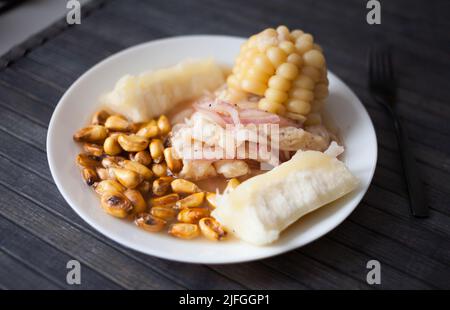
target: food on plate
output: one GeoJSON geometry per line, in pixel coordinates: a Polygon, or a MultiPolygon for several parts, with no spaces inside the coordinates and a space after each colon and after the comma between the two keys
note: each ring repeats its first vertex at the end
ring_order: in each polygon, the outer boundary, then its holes
{"type": "Polygon", "coordinates": [[[206,91],[212,91],[219,87],[224,81],[224,76],[223,71],[219,65],[211,59],[203,60],[187,60],[175,66],[154,71],[143,73],[139,75],[126,75],[119,80],[112,91],[102,96],[101,102],[108,109],[124,116],[135,122],[140,122],[148,120],[165,113],[169,111],[182,101],[194,99],[200,96],[206,91]]]}
{"type": "Polygon", "coordinates": [[[348,170],[343,163],[336,158],[317,151],[299,151],[293,158],[270,171],[247,180],[232,190],[219,197],[218,207],[210,214],[219,222],[243,240],[259,245],[271,243],[279,237],[280,232],[306,214],[345,195],[354,189],[358,183],[356,179],[348,170]]]}
{"type": "Polygon", "coordinates": [[[356,188],[358,181],[338,158],[345,151],[337,132],[329,129],[322,119],[322,110],[328,94],[328,85],[326,63],[322,48],[316,44],[312,35],[296,30],[290,31],[285,25],[274,29],[267,29],[250,37],[242,46],[231,71],[211,59],[190,59],[171,67],[135,75],[126,75],[117,82],[113,90],[100,97],[101,108],[93,115],[89,124],[75,133],[72,139],[82,144],[83,151],[75,158],[81,169],[82,180],[99,195],[101,207],[110,215],[117,218],[133,220],[137,227],[152,233],[165,231],[172,236],[183,239],[192,239],[202,236],[206,239],[216,241],[226,240],[231,235],[256,245],[266,245],[278,239],[282,231],[305,215],[347,194],[356,188]]]}
{"type": "Polygon", "coordinates": [[[307,124],[316,124],[318,114],[313,113],[320,110],[328,93],[328,84],[326,62],[321,47],[315,43],[312,35],[299,30],[290,31],[287,27],[281,26],[276,29],[270,28],[250,37],[242,46],[231,75],[227,79],[227,85],[232,90],[234,96],[242,96],[242,92],[258,95],[260,98],[258,102],[258,109],[290,117],[294,119],[305,119],[307,124]],[[311,113],[311,117],[307,116],[311,113]]]}

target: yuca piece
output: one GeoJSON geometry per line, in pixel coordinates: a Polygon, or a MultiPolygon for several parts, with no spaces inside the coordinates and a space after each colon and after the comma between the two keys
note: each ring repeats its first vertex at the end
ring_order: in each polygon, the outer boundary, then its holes
{"type": "Polygon", "coordinates": [[[196,98],[204,94],[205,91],[213,91],[224,83],[224,75],[220,66],[213,59],[204,59],[185,61],[175,66],[151,72],[143,73],[137,76],[127,75],[121,78],[116,84],[113,90],[103,96],[100,101],[107,109],[123,115],[135,122],[141,122],[165,113],[174,108],[178,103],[196,98]]]}
{"type": "Polygon", "coordinates": [[[292,159],[264,174],[256,176],[240,184],[232,191],[217,198],[218,205],[211,215],[230,231],[243,240],[258,245],[265,245],[277,240],[282,231],[301,217],[341,197],[355,189],[358,183],[356,178],[352,175],[343,163],[335,158],[318,151],[299,151],[292,159]]]}

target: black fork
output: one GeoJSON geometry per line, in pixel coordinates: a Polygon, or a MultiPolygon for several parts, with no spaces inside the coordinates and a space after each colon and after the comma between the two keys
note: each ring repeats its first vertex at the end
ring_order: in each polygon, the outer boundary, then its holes
{"type": "Polygon", "coordinates": [[[398,142],[405,177],[409,194],[410,207],[412,214],[416,217],[426,217],[430,214],[425,199],[423,185],[419,175],[416,161],[412,150],[410,141],[405,130],[396,114],[394,106],[396,99],[396,82],[392,62],[390,49],[386,46],[379,46],[371,49],[369,53],[369,85],[371,94],[376,102],[386,108],[393,120],[398,142]]]}

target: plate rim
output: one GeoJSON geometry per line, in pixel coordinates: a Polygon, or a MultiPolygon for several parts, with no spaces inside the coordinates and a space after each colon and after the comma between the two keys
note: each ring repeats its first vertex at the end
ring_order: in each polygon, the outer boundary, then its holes
{"type": "Polygon", "coordinates": [[[186,35],[161,38],[144,42],[128,47],[109,56],[96,63],[77,78],[64,93],[59,100],[52,114],[49,124],[46,139],[46,150],[48,163],[53,180],[63,198],[81,219],[107,238],[129,249],[148,255],[176,262],[199,264],[211,264],[209,265],[249,262],[280,255],[304,246],[324,236],[337,227],[352,213],[361,202],[372,182],[378,159],[378,145],[376,132],[372,120],[363,103],[351,88],[334,73],[328,70],[328,74],[330,74],[346,87],[351,94],[358,100],[358,104],[369,121],[369,128],[373,135],[374,140],[373,149],[374,159],[370,174],[369,181],[365,187],[361,189],[354,207],[347,210],[341,214],[340,218],[336,219],[335,224],[331,225],[320,234],[301,244],[292,244],[282,247],[274,248],[272,252],[253,255],[251,258],[240,258],[226,257],[212,261],[199,258],[195,259],[178,259],[160,252],[151,250],[149,251],[129,244],[117,236],[111,237],[108,230],[94,220],[84,214],[68,196],[56,172],[55,161],[52,151],[54,149],[53,145],[52,134],[54,130],[56,120],[61,112],[62,102],[68,98],[77,87],[81,80],[99,68],[131,51],[144,48],[148,45],[159,44],[182,39],[221,39],[246,40],[242,37],[225,35],[196,34],[194,35],[186,35]]]}

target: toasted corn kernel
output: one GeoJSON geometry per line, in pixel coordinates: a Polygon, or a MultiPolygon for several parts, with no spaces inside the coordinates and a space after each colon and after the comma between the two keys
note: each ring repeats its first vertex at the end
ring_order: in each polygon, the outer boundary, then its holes
{"type": "Polygon", "coordinates": [[[149,138],[152,138],[157,137],[159,133],[159,129],[155,122],[155,121],[151,122],[150,122],[143,126],[138,130],[136,134],[143,137],[151,139],[149,138]]]}
{"type": "Polygon", "coordinates": [[[216,241],[222,240],[226,238],[227,236],[227,232],[215,219],[208,217],[206,218],[202,218],[199,222],[199,224],[200,230],[205,237],[211,240],[216,241]]]}
{"type": "Polygon", "coordinates": [[[92,185],[99,180],[99,178],[95,170],[91,168],[85,168],[82,170],[82,174],[83,178],[87,185],[91,186],[92,185]]]}
{"type": "Polygon", "coordinates": [[[144,180],[135,188],[140,191],[142,195],[146,195],[149,194],[152,188],[152,183],[144,180]]]}
{"type": "Polygon", "coordinates": [[[152,160],[150,153],[147,151],[139,151],[139,152],[132,154],[134,153],[130,153],[130,159],[139,163],[143,165],[147,166],[151,164],[152,160]]]}
{"type": "Polygon", "coordinates": [[[133,189],[129,189],[124,192],[124,194],[130,201],[133,207],[133,212],[134,214],[138,214],[146,211],[147,209],[147,204],[144,199],[142,195],[138,190],[133,189]]]}
{"type": "Polygon", "coordinates": [[[110,115],[110,113],[105,110],[98,110],[93,116],[91,122],[94,125],[104,125],[106,121],[106,120],[110,115]]]}
{"type": "Polygon", "coordinates": [[[115,178],[114,173],[113,175],[112,171],[109,171],[109,169],[99,167],[99,168],[96,169],[96,172],[100,180],[114,180],[115,178]]]}
{"type": "Polygon", "coordinates": [[[80,154],[76,157],[76,161],[81,167],[88,168],[95,168],[99,166],[100,166],[101,162],[99,157],[87,154],[80,154]]]}
{"type": "Polygon", "coordinates": [[[205,195],[206,201],[210,207],[214,209],[217,208],[217,199],[216,201],[217,196],[216,193],[206,193],[206,197],[205,195]]]}
{"type": "Polygon", "coordinates": [[[181,223],[177,223],[170,226],[169,233],[170,234],[176,237],[186,239],[192,239],[198,236],[200,232],[198,226],[194,224],[181,223]]]}
{"type": "Polygon", "coordinates": [[[98,125],[92,125],[81,129],[74,134],[73,139],[78,142],[100,143],[104,141],[104,140],[107,136],[108,132],[106,128],[104,126],[98,125]]]}
{"type": "Polygon", "coordinates": [[[102,195],[101,200],[101,205],[104,210],[109,214],[116,217],[121,218],[125,218],[133,209],[132,203],[130,201],[123,193],[117,192],[107,192],[102,195]]]}
{"type": "Polygon", "coordinates": [[[202,204],[204,200],[205,194],[204,192],[198,192],[200,193],[195,193],[188,196],[180,200],[176,203],[176,207],[179,209],[187,208],[198,207],[202,204]]]}
{"type": "Polygon", "coordinates": [[[143,178],[140,174],[134,171],[126,169],[120,168],[112,168],[114,173],[114,174],[119,182],[126,187],[132,189],[136,187],[142,182],[143,178]]]}
{"type": "Polygon", "coordinates": [[[174,193],[159,197],[150,199],[150,203],[151,207],[159,206],[170,207],[174,206],[179,199],[180,198],[178,194],[174,193]]]}
{"type": "Polygon", "coordinates": [[[139,173],[144,179],[148,181],[152,179],[153,175],[153,173],[150,169],[143,165],[137,162],[129,160],[123,160],[125,161],[121,162],[121,166],[126,169],[139,173]]]}
{"type": "Polygon", "coordinates": [[[157,179],[153,182],[152,189],[153,193],[158,196],[164,195],[169,189],[170,188],[170,184],[173,180],[173,177],[168,177],[164,176],[166,177],[161,177],[157,179]]]}
{"type": "Polygon", "coordinates": [[[157,207],[152,207],[150,212],[153,216],[166,220],[171,220],[175,218],[176,216],[176,210],[172,209],[174,208],[163,206],[155,206],[157,207]]]}
{"type": "Polygon", "coordinates": [[[171,127],[170,123],[168,119],[165,115],[161,115],[158,119],[157,124],[159,131],[161,135],[165,135],[169,133],[171,129],[171,127]]]}
{"type": "Polygon", "coordinates": [[[167,166],[165,162],[161,163],[152,165],[152,170],[154,174],[158,177],[162,177],[167,175],[167,166]]]}
{"type": "Polygon", "coordinates": [[[205,217],[207,217],[211,214],[207,208],[183,208],[179,213],[177,217],[178,221],[186,223],[192,223],[190,224],[196,223],[201,219],[205,217]]]}
{"type": "Polygon", "coordinates": [[[162,141],[159,139],[152,139],[152,140],[150,143],[149,148],[150,154],[152,158],[155,163],[161,163],[164,159],[164,147],[162,141]]]}
{"type": "Polygon", "coordinates": [[[110,136],[107,138],[106,139],[103,146],[104,152],[108,155],[114,156],[119,154],[122,152],[122,148],[118,142],[118,135],[113,135],[115,136],[110,136]]]}
{"type": "Polygon", "coordinates": [[[128,131],[130,128],[130,122],[124,117],[120,115],[110,115],[105,122],[105,127],[113,131],[128,131]]]}
{"type": "Polygon", "coordinates": [[[146,149],[148,145],[149,141],[145,138],[134,134],[130,135],[120,135],[118,139],[118,141],[120,145],[125,151],[130,152],[138,152],[146,149]]]}
{"type": "Polygon", "coordinates": [[[233,178],[229,180],[226,187],[224,191],[226,193],[228,193],[234,190],[240,183],[239,179],[233,178]]]}
{"type": "Polygon", "coordinates": [[[195,193],[200,191],[199,187],[195,184],[189,181],[182,179],[175,179],[171,184],[172,190],[177,193],[188,194],[190,194],[195,193]]]}
{"type": "Polygon", "coordinates": [[[98,157],[103,155],[103,148],[101,145],[89,143],[84,143],[83,146],[84,151],[89,155],[98,156],[98,157]]]}
{"type": "Polygon", "coordinates": [[[161,230],[166,224],[166,221],[163,220],[155,217],[150,214],[146,213],[140,213],[135,219],[135,224],[139,227],[147,231],[152,232],[157,232],[161,230]]]}
{"type": "Polygon", "coordinates": [[[123,192],[127,189],[122,185],[114,180],[105,180],[101,181],[96,185],[94,189],[99,195],[103,195],[104,193],[111,192],[123,192]]]}
{"type": "Polygon", "coordinates": [[[131,134],[132,133],[136,134],[139,129],[141,128],[141,124],[139,123],[131,123],[128,130],[131,134]]]}
{"type": "Polygon", "coordinates": [[[174,157],[173,151],[172,147],[169,147],[164,150],[164,157],[168,167],[173,173],[175,173],[179,172],[182,168],[182,162],[181,160],[174,157]]]}
{"type": "Polygon", "coordinates": [[[206,193],[206,200],[209,206],[215,209],[216,208],[217,208],[216,194],[211,192],[207,192],[209,193],[206,193]]]}
{"type": "Polygon", "coordinates": [[[105,168],[116,168],[120,167],[122,162],[125,160],[123,157],[119,156],[106,156],[108,157],[103,158],[101,162],[102,166],[105,168]]]}

